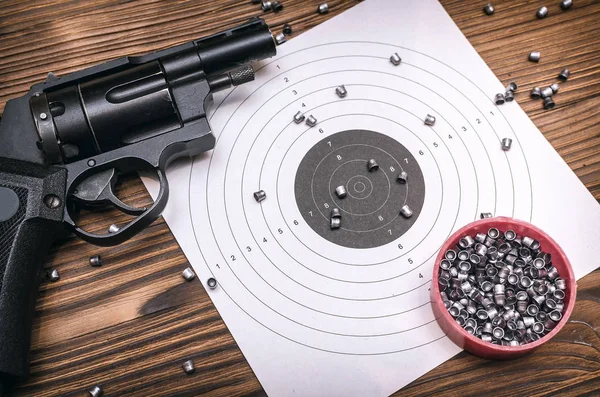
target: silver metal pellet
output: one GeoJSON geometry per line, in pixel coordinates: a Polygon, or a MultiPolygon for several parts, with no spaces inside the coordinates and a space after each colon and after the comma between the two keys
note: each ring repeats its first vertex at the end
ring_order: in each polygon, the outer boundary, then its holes
{"type": "Polygon", "coordinates": [[[329,12],[329,8],[327,3],[323,3],[319,5],[317,11],[320,14],[325,14],[329,12]]]}
{"type": "Polygon", "coordinates": [[[502,150],[506,151],[510,150],[512,143],[512,139],[510,138],[503,138],[501,142],[501,146],[502,150]]]}
{"type": "Polygon", "coordinates": [[[108,229],[108,231],[111,235],[112,234],[119,232],[120,228],[115,224],[111,224],[108,229]]]}
{"type": "Polygon", "coordinates": [[[518,86],[515,82],[511,82],[507,85],[506,90],[507,91],[517,92],[518,86]]]}
{"type": "Polygon", "coordinates": [[[560,87],[558,83],[554,83],[550,85],[551,90],[552,88],[553,94],[555,94],[559,91],[560,87]]]}
{"type": "Polygon", "coordinates": [[[305,115],[300,111],[298,111],[294,116],[294,118],[293,119],[296,124],[298,124],[302,123],[305,119],[305,115]]]}
{"type": "Polygon", "coordinates": [[[552,96],[554,92],[553,91],[551,87],[545,87],[545,88],[541,90],[541,97],[545,99],[545,98],[550,97],[552,96]]]}
{"type": "Polygon", "coordinates": [[[182,273],[182,277],[186,280],[188,281],[192,281],[195,277],[195,274],[191,267],[187,267],[182,273]]]}
{"type": "Polygon", "coordinates": [[[272,9],[272,2],[270,1],[264,1],[261,3],[261,7],[264,12],[268,11],[272,9]]]}
{"type": "Polygon", "coordinates": [[[483,10],[485,14],[490,15],[494,14],[495,10],[494,6],[490,3],[489,3],[483,7],[483,10]]]}
{"type": "Polygon", "coordinates": [[[454,261],[456,259],[457,255],[456,251],[452,250],[448,250],[445,254],[445,258],[450,261],[454,261]]]}
{"type": "Polygon", "coordinates": [[[541,53],[538,51],[534,51],[530,53],[528,57],[529,61],[534,62],[539,62],[539,61],[541,57],[541,53]]]}
{"type": "Polygon", "coordinates": [[[341,212],[339,208],[332,208],[330,216],[330,218],[341,218],[341,212]]]}
{"type": "Polygon", "coordinates": [[[259,203],[266,199],[266,193],[264,190],[260,190],[258,191],[253,193],[254,199],[259,203]]]}
{"type": "Polygon", "coordinates": [[[481,220],[482,219],[491,218],[493,217],[493,214],[488,212],[482,212],[480,215],[481,220]]]}
{"type": "Polygon", "coordinates": [[[48,279],[53,282],[55,282],[59,280],[61,278],[57,269],[52,269],[52,270],[48,272],[48,279]]]}
{"type": "Polygon", "coordinates": [[[569,70],[565,68],[561,72],[558,76],[559,79],[563,81],[566,81],[570,76],[570,72],[569,70]]]}
{"type": "Polygon", "coordinates": [[[97,385],[88,391],[88,392],[91,397],[102,397],[103,395],[103,391],[101,387],[102,386],[97,385]]]}
{"type": "Polygon", "coordinates": [[[504,95],[501,93],[495,94],[494,101],[496,105],[500,105],[504,104],[505,100],[504,95]]]}
{"type": "Polygon", "coordinates": [[[339,229],[341,226],[341,218],[337,218],[337,217],[335,218],[330,218],[330,229],[339,229]]]}
{"type": "Polygon", "coordinates": [[[400,214],[404,217],[406,218],[410,218],[413,214],[413,212],[408,205],[403,205],[400,210],[400,214]]]}
{"type": "Polygon", "coordinates": [[[489,229],[487,233],[488,236],[493,239],[497,239],[499,237],[500,233],[498,229],[494,227],[493,227],[489,229]]]}
{"type": "Polygon", "coordinates": [[[395,53],[390,56],[390,61],[393,65],[397,66],[401,64],[401,58],[398,53],[395,53]]]}
{"type": "Polygon", "coordinates": [[[471,247],[476,244],[475,243],[474,239],[471,236],[467,235],[460,239],[458,244],[461,248],[466,249],[469,247],[471,247]]]}
{"type": "Polygon", "coordinates": [[[566,10],[572,7],[573,3],[573,1],[571,0],[563,0],[560,5],[563,10],[566,10]]]}
{"type": "Polygon", "coordinates": [[[505,92],[504,97],[505,101],[508,102],[512,102],[514,99],[514,95],[513,91],[509,90],[505,92]]]}
{"type": "Polygon", "coordinates": [[[547,7],[543,6],[541,7],[540,7],[536,13],[536,17],[539,19],[545,18],[548,14],[548,10],[547,7]]]}
{"type": "Polygon", "coordinates": [[[190,359],[190,360],[185,361],[182,365],[183,370],[188,374],[191,374],[195,372],[195,368],[193,360],[190,359]]]}
{"type": "Polygon", "coordinates": [[[537,322],[533,324],[531,328],[533,331],[534,332],[538,334],[542,334],[544,331],[544,326],[541,322],[537,322]]]}
{"type": "Polygon", "coordinates": [[[406,171],[402,171],[398,174],[397,178],[397,182],[398,182],[401,184],[405,184],[407,183],[407,179],[408,175],[406,171]]]}
{"type": "Polygon", "coordinates": [[[379,168],[379,166],[375,159],[369,159],[367,163],[367,168],[369,172],[374,172],[378,170],[379,168]]]}
{"type": "Polygon", "coordinates": [[[98,267],[102,266],[103,262],[101,256],[99,255],[94,255],[89,258],[89,262],[92,267],[98,267]]]}
{"type": "Polygon", "coordinates": [[[552,97],[548,97],[544,98],[544,109],[549,110],[555,107],[555,102],[554,102],[552,97]]]}
{"type": "Polygon", "coordinates": [[[503,338],[505,333],[503,329],[499,327],[495,327],[492,332],[492,336],[496,339],[498,340],[503,338]]]}
{"type": "Polygon", "coordinates": [[[335,192],[338,198],[342,199],[346,197],[347,196],[347,192],[345,187],[343,185],[339,185],[341,186],[336,187],[335,192]]]}
{"type": "Polygon", "coordinates": [[[433,115],[427,114],[427,115],[424,121],[425,125],[432,126],[435,124],[436,119],[433,115]]]}
{"type": "Polygon", "coordinates": [[[533,88],[530,95],[532,99],[540,99],[541,95],[541,89],[538,87],[533,87],[533,88]]]}
{"type": "Polygon", "coordinates": [[[217,280],[213,277],[211,277],[207,279],[206,283],[208,287],[212,290],[214,290],[217,286],[218,285],[217,280]]]}
{"type": "Polygon", "coordinates": [[[273,1],[272,4],[272,9],[274,12],[278,12],[282,10],[283,10],[284,7],[280,1],[273,1]]]}
{"type": "Polygon", "coordinates": [[[277,45],[280,45],[286,42],[288,40],[283,32],[279,32],[281,33],[276,34],[274,38],[277,45]]]}
{"type": "Polygon", "coordinates": [[[504,236],[505,240],[509,241],[513,241],[516,237],[516,233],[512,230],[507,230],[504,234],[504,236]]]}
{"type": "Polygon", "coordinates": [[[316,126],[317,122],[317,120],[314,116],[310,115],[307,119],[306,117],[306,124],[311,127],[312,127],[316,126]]]}
{"type": "Polygon", "coordinates": [[[336,91],[337,96],[341,98],[345,98],[347,95],[347,91],[344,85],[340,85],[342,86],[338,86],[335,91],[336,91]]]}

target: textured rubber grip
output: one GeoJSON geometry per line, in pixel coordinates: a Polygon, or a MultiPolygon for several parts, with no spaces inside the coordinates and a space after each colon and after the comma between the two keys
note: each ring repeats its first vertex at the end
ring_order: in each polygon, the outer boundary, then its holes
{"type": "Polygon", "coordinates": [[[4,382],[23,379],[28,375],[28,354],[30,346],[32,321],[43,260],[51,244],[63,229],[62,220],[64,209],[64,194],[66,186],[66,171],[59,168],[42,166],[30,163],[0,158],[0,228],[0,379],[4,382]]]}

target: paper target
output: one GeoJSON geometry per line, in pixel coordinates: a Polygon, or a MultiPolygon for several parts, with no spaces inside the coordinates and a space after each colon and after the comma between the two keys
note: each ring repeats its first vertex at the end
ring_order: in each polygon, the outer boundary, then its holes
{"type": "Polygon", "coordinates": [[[257,81],[235,89],[216,105],[210,121],[218,140],[213,152],[194,162],[189,177],[189,208],[197,246],[208,269],[220,283],[215,293],[225,293],[241,310],[264,327],[293,342],[322,351],[350,355],[378,355],[417,349],[444,337],[429,308],[429,288],[433,257],[452,231],[488,212],[531,220],[533,197],[528,165],[517,136],[499,108],[466,75],[427,55],[405,47],[373,42],[338,42],[306,48],[283,56],[257,70],[257,81]],[[334,206],[342,211],[342,228],[331,231],[328,216],[334,206]],[[317,125],[296,124],[292,117],[299,111],[317,118],[317,125]],[[506,136],[514,140],[510,153],[500,150],[500,140],[506,136]],[[252,193],[261,189],[266,191],[267,199],[257,204],[252,193]],[[365,164],[370,159],[378,160],[379,170],[370,173],[365,164]],[[335,195],[335,187],[345,185],[348,195],[342,200],[335,195]],[[389,56],[397,51],[403,60],[398,67],[389,62],[389,56]],[[408,219],[398,213],[404,203],[414,211],[408,219]],[[407,184],[400,184],[395,179],[401,170],[408,172],[407,184]],[[344,84],[348,94],[340,99],[334,88],[344,84]],[[437,118],[433,127],[423,124],[428,113],[437,118]]]}

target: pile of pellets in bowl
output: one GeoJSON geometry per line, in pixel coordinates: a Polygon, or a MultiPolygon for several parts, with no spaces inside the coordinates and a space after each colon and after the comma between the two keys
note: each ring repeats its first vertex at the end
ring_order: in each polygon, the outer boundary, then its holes
{"type": "Polygon", "coordinates": [[[561,319],[563,314],[566,283],[559,275],[557,270],[552,264],[551,254],[545,253],[538,241],[528,236],[519,236],[513,230],[500,231],[496,228],[490,228],[487,233],[479,233],[474,236],[466,235],[459,239],[457,247],[446,251],[440,263],[439,282],[441,298],[448,312],[465,331],[489,343],[507,346],[519,346],[538,340],[552,330],[561,319]]]}

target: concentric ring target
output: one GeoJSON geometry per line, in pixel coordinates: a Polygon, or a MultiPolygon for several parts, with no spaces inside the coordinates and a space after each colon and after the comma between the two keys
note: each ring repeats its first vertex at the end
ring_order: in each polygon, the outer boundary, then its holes
{"type": "Polygon", "coordinates": [[[282,56],[257,70],[257,81],[234,89],[218,103],[210,119],[218,141],[211,155],[194,160],[189,179],[189,209],[199,252],[221,289],[241,311],[277,335],[307,347],[340,354],[376,355],[416,349],[444,337],[429,308],[429,278],[435,253],[450,233],[484,212],[530,219],[532,210],[532,191],[528,173],[526,161],[515,133],[499,108],[465,76],[430,56],[409,49],[381,43],[361,42],[340,42],[308,48],[282,56]],[[342,229],[331,230],[329,224],[330,209],[335,205],[342,211],[342,229]],[[317,125],[297,124],[292,119],[298,110],[317,119],[317,125]],[[500,150],[499,141],[505,136],[514,140],[510,154],[500,150]],[[398,214],[400,207],[406,203],[415,212],[408,220],[398,214]],[[381,167],[376,172],[368,172],[365,161],[375,158],[381,167]],[[402,65],[394,66],[387,59],[395,51],[402,56],[402,65]],[[395,179],[401,170],[408,171],[408,184],[399,184],[395,179]],[[254,200],[253,193],[262,188],[268,197],[259,204],[254,200]],[[337,96],[334,89],[343,83],[349,93],[344,99],[337,96]],[[349,194],[342,200],[333,191],[342,184],[349,194]],[[428,113],[436,116],[436,125],[428,126],[422,122],[428,113]]]}

